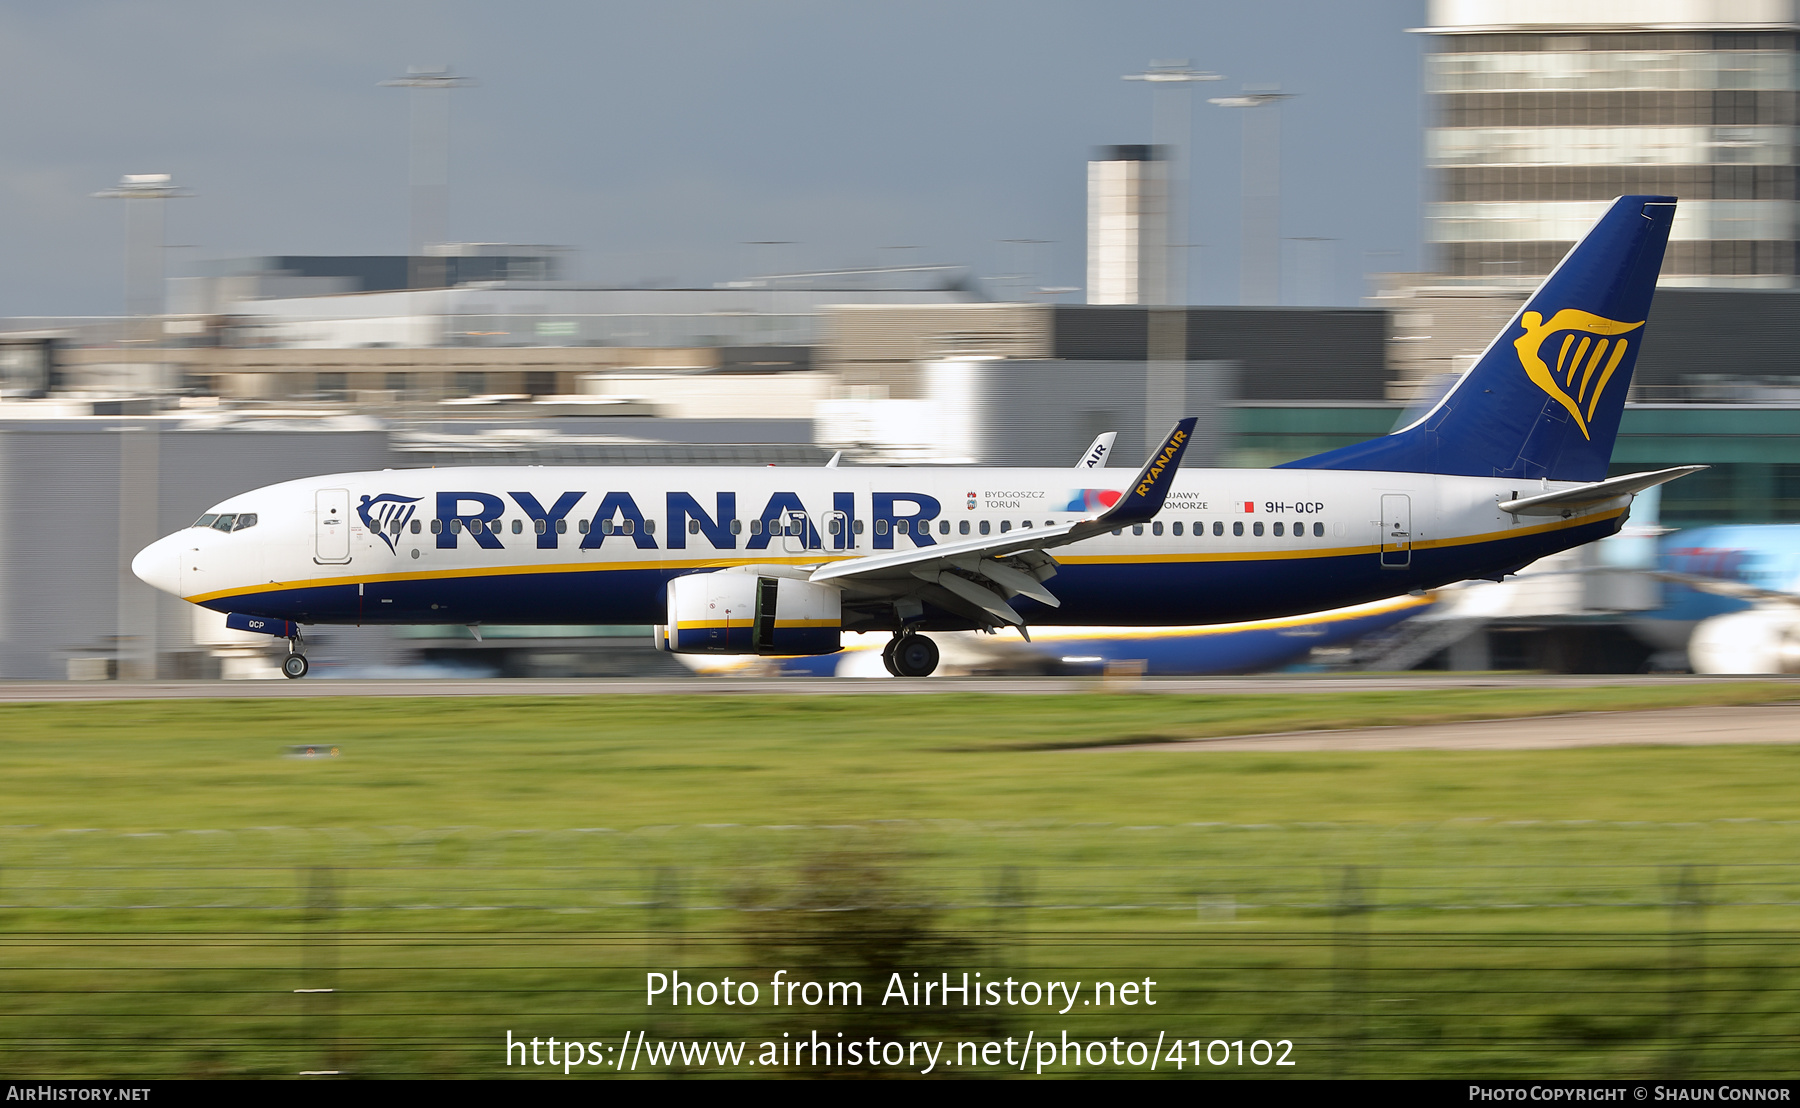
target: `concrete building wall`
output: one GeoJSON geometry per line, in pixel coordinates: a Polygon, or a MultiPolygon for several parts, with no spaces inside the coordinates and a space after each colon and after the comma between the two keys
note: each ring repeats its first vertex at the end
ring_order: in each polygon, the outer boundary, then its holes
{"type": "Polygon", "coordinates": [[[1052,308],[1048,305],[1001,303],[958,305],[844,305],[826,310],[816,366],[835,375],[839,385],[860,395],[898,399],[918,399],[922,394],[923,380],[918,367],[921,363],[950,356],[982,356],[1023,359],[1052,357],[1052,308]]]}
{"type": "Polygon", "coordinates": [[[1436,195],[1426,214],[1438,271],[1450,279],[1484,283],[1532,283],[1548,271],[1616,195],[1642,193],[1679,195],[1681,201],[1663,271],[1664,285],[1736,288],[1788,288],[1796,283],[1796,127],[1800,125],[1800,78],[1794,62],[1800,28],[1789,0],[1443,0],[1432,5],[1425,79],[1433,120],[1425,142],[1436,195]]]}
{"type": "MultiPolygon", "coordinates": [[[[390,466],[386,432],[240,432],[187,430],[173,417],[120,419],[14,420],[0,422],[0,679],[54,679],[66,676],[70,657],[116,659],[123,674],[145,678],[202,675],[194,641],[193,606],[158,592],[129,575],[129,560],[147,543],[192,523],[210,504],[247,489],[303,476],[390,466]]],[[[323,631],[318,656],[330,664],[367,664],[387,657],[386,632],[323,631]]]]}

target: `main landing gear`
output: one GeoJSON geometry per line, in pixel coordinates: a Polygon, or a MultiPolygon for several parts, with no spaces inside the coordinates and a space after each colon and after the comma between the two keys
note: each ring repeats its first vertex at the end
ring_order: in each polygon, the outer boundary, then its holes
{"type": "Polygon", "coordinates": [[[296,634],[288,639],[289,653],[282,661],[281,668],[285,678],[296,679],[306,676],[309,670],[309,663],[303,652],[304,641],[295,628],[296,634]]]}
{"type": "Polygon", "coordinates": [[[940,658],[939,649],[933,641],[926,637],[910,631],[900,631],[884,648],[882,656],[884,665],[890,674],[897,677],[927,677],[936,669],[940,658]]]}

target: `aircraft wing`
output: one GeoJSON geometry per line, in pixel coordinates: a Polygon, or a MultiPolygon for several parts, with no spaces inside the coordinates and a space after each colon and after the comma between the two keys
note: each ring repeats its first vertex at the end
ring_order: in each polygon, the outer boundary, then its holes
{"type": "Polygon", "coordinates": [[[1047,527],[1022,529],[963,542],[871,555],[829,563],[812,572],[810,580],[836,582],[854,597],[865,599],[915,597],[968,616],[989,628],[1003,624],[1023,626],[1023,620],[1006,601],[1013,595],[1024,595],[1054,608],[1061,603],[1042,583],[1055,574],[1056,560],[1045,552],[1130,525],[1146,522],[1160,511],[1197,421],[1191,417],[1180,421],[1153,453],[1123,495],[1111,508],[1095,517],[1047,527]]]}
{"type": "Polygon", "coordinates": [[[1661,580],[1683,585],[1694,590],[1731,598],[1800,607],[1800,594],[1791,593],[1763,588],[1740,581],[1663,571],[1652,571],[1650,575],[1661,580]]]}
{"type": "Polygon", "coordinates": [[[1569,515],[1576,511],[1591,507],[1668,482],[1709,467],[1704,465],[1691,465],[1625,475],[1574,488],[1504,501],[1498,504],[1500,511],[1515,515],[1545,516],[1569,515]]]}

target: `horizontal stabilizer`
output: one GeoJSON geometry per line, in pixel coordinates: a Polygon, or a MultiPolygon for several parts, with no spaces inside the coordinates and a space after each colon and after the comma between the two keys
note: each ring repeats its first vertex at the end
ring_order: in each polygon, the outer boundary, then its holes
{"type": "Polygon", "coordinates": [[[1657,486],[1709,467],[1704,465],[1691,465],[1621,476],[1584,486],[1504,501],[1497,505],[1501,511],[1515,515],[1540,516],[1564,516],[1657,486]]]}

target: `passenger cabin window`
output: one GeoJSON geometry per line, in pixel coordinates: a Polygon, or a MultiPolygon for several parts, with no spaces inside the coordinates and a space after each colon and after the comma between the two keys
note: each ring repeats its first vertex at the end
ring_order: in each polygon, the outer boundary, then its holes
{"type": "Polygon", "coordinates": [[[1164,526],[1162,522],[1158,521],[1152,524],[1152,534],[1159,536],[1163,534],[1164,530],[1164,526]]]}
{"type": "Polygon", "coordinates": [[[910,521],[902,519],[894,522],[894,530],[895,534],[904,536],[909,534],[910,521]]]}
{"type": "Polygon", "coordinates": [[[410,522],[410,532],[415,535],[421,533],[421,521],[415,519],[410,522]]]}
{"type": "Polygon", "coordinates": [[[1001,521],[999,529],[1001,533],[1007,533],[1012,529],[1012,525],[1010,521],[1001,521]]]}
{"type": "Polygon", "coordinates": [[[1273,523],[1272,528],[1272,534],[1276,537],[1280,537],[1284,535],[1284,524],[1278,521],[1273,523]]]}
{"type": "Polygon", "coordinates": [[[1214,521],[1212,525],[1212,533],[1215,537],[1222,536],[1224,532],[1224,526],[1222,521],[1214,521]]]}
{"type": "Polygon", "coordinates": [[[1324,537],[1325,531],[1323,522],[1315,522],[1313,525],[1313,533],[1314,537],[1324,537]]]}
{"type": "Polygon", "coordinates": [[[1296,521],[1293,525],[1293,533],[1295,537],[1304,537],[1306,528],[1304,521],[1296,521]]]}
{"type": "Polygon", "coordinates": [[[517,518],[512,521],[511,529],[513,534],[521,534],[523,531],[523,522],[517,518]]]}
{"type": "Polygon", "coordinates": [[[610,519],[599,521],[599,530],[602,535],[611,535],[614,531],[614,521],[610,519]]]}
{"type": "MultiPolygon", "coordinates": [[[[620,530],[625,535],[630,535],[634,534],[636,521],[631,519],[625,519],[620,522],[620,530]]],[[[646,520],[646,531],[649,531],[649,522],[646,520]]]]}
{"type": "Polygon", "coordinates": [[[880,535],[884,535],[888,533],[888,522],[885,520],[877,520],[875,523],[875,534],[880,535]]]}
{"type": "Polygon", "coordinates": [[[430,532],[433,534],[438,534],[442,532],[443,528],[443,521],[440,519],[432,519],[430,522],[430,532]]]}
{"type": "MultiPolygon", "coordinates": [[[[653,519],[646,519],[644,522],[644,530],[646,534],[655,534],[656,530],[656,521],[653,519]]],[[[628,529],[627,534],[632,533],[628,529]]]]}
{"type": "Polygon", "coordinates": [[[981,535],[990,535],[991,527],[990,521],[983,519],[978,522],[978,530],[981,535]]]}
{"type": "Polygon", "coordinates": [[[1242,521],[1237,521],[1233,523],[1233,535],[1240,537],[1244,535],[1244,527],[1242,521]]]}
{"type": "Polygon", "coordinates": [[[943,535],[948,535],[950,532],[950,522],[946,519],[939,521],[939,533],[943,535]]]}
{"type": "Polygon", "coordinates": [[[696,535],[700,533],[700,524],[698,520],[690,518],[688,522],[688,533],[692,535],[696,535]]]}
{"type": "MultiPolygon", "coordinates": [[[[734,535],[742,534],[742,519],[735,518],[730,521],[730,533],[734,535]]],[[[697,521],[692,521],[695,525],[691,533],[697,533],[697,521]]]]}
{"type": "Polygon", "coordinates": [[[752,519],[749,526],[750,534],[754,536],[762,534],[762,521],[759,519],[752,519]]]}
{"type": "Polygon", "coordinates": [[[1259,537],[1264,534],[1264,524],[1258,521],[1253,524],[1253,535],[1259,537]]]}
{"type": "Polygon", "coordinates": [[[1178,537],[1183,535],[1184,524],[1178,520],[1171,525],[1172,534],[1178,537]]]}
{"type": "Polygon", "coordinates": [[[578,521],[578,531],[582,534],[588,534],[591,529],[590,521],[584,519],[578,521]]]}
{"type": "Polygon", "coordinates": [[[1135,536],[1141,536],[1144,532],[1144,526],[1141,524],[1134,524],[1132,527],[1132,534],[1135,536]]]}
{"type": "Polygon", "coordinates": [[[959,521],[958,528],[958,533],[962,535],[968,535],[970,532],[970,522],[966,519],[959,521]]]}
{"type": "Polygon", "coordinates": [[[559,534],[566,534],[568,529],[568,521],[565,519],[559,519],[556,523],[556,532],[559,534]]]}
{"type": "Polygon", "coordinates": [[[547,520],[541,518],[534,520],[534,533],[541,535],[547,533],[548,527],[547,520]]]}
{"type": "Polygon", "coordinates": [[[456,535],[461,534],[463,527],[463,523],[461,519],[454,518],[449,521],[449,529],[451,534],[456,535]]]}

